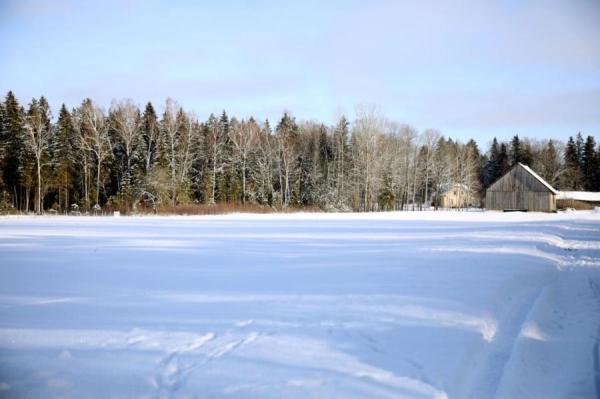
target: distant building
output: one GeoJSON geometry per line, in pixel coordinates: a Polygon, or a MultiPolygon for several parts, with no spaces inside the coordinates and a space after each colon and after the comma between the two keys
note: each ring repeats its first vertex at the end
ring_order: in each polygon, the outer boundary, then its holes
{"type": "Polygon", "coordinates": [[[567,191],[560,191],[557,196],[557,208],[574,208],[578,210],[590,210],[594,208],[600,206],[600,192],[567,191]]]}
{"type": "Polygon", "coordinates": [[[503,176],[490,186],[486,191],[485,205],[487,210],[513,210],[526,211],[555,212],[557,208],[556,203],[556,197],[558,193],[553,187],[526,165],[519,163],[514,166],[503,176]]]}
{"type": "Polygon", "coordinates": [[[465,184],[453,183],[442,186],[437,196],[436,201],[439,207],[446,208],[464,208],[470,206],[474,203],[474,196],[465,184]]]}

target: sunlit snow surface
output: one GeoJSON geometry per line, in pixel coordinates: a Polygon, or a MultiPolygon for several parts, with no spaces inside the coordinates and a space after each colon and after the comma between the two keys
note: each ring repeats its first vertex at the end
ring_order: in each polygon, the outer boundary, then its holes
{"type": "Polygon", "coordinates": [[[403,398],[511,398],[598,397],[600,388],[599,352],[600,318],[600,214],[580,212],[561,214],[519,214],[454,212],[387,213],[383,214],[239,215],[208,217],[111,218],[35,217],[0,218],[0,397],[5,398],[403,398]]]}

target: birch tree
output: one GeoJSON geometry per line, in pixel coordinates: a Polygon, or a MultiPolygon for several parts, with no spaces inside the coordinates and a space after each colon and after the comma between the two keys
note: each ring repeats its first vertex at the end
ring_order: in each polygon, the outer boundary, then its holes
{"type": "Polygon", "coordinates": [[[81,108],[82,126],[82,145],[87,151],[93,154],[96,162],[96,196],[95,201],[96,205],[100,204],[101,171],[103,162],[109,157],[112,149],[109,133],[110,125],[101,108],[93,104],[91,100],[85,100],[81,108]]]}
{"type": "Polygon", "coordinates": [[[190,177],[190,173],[197,156],[199,156],[198,139],[200,127],[196,115],[190,112],[186,113],[182,110],[180,110],[177,117],[178,121],[179,129],[180,134],[176,151],[177,165],[177,180],[176,184],[187,194],[189,189],[190,177]]]}
{"type": "Polygon", "coordinates": [[[42,160],[48,154],[50,142],[52,135],[52,128],[49,121],[50,120],[49,111],[43,104],[34,99],[31,103],[25,122],[26,139],[25,143],[28,150],[34,157],[35,161],[37,181],[37,190],[35,204],[35,211],[38,215],[42,213],[42,160]]]}
{"type": "Polygon", "coordinates": [[[251,118],[247,121],[242,120],[241,123],[234,123],[232,122],[230,130],[230,139],[234,147],[234,151],[235,163],[240,165],[242,181],[242,195],[241,202],[245,204],[246,198],[246,183],[248,168],[247,170],[248,159],[252,151],[254,150],[259,137],[260,128],[253,118],[251,118]]]}
{"type": "Polygon", "coordinates": [[[260,182],[260,200],[273,205],[274,193],[273,171],[274,167],[273,163],[275,146],[269,122],[266,120],[262,128],[259,132],[256,142],[256,154],[255,158],[257,166],[257,170],[260,182]]]}
{"type": "Polygon", "coordinates": [[[177,118],[177,114],[180,108],[175,101],[169,98],[167,99],[162,121],[162,127],[167,153],[168,165],[170,173],[170,179],[171,199],[173,208],[176,204],[177,176],[177,148],[179,144],[179,124],[177,118]]]}
{"type": "Polygon", "coordinates": [[[336,185],[336,197],[338,205],[342,205],[344,201],[346,176],[348,167],[349,155],[349,145],[348,141],[349,135],[349,123],[345,117],[341,116],[336,127],[335,127],[333,140],[334,150],[335,177],[336,185]]]}
{"type": "Polygon", "coordinates": [[[356,108],[356,118],[352,131],[354,142],[357,147],[357,164],[359,172],[362,177],[362,210],[373,210],[374,200],[374,192],[373,188],[376,178],[375,169],[376,152],[379,139],[383,132],[385,124],[385,118],[379,109],[373,105],[363,105],[356,108]]]}
{"type": "Polygon", "coordinates": [[[434,153],[435,147],[441,135],[439,131],[434,129],[428,129],[423,133],[424,153],[423,161],[424,163],[424,204],[427,205],[428,201],[429,187],[431,175],[433,169],[433,165],[434,153]]]}
{"type": "Polygon", "coordinates": [[[129,210],[131,206],[132,196],[131,190],[133,174],[132,171],[132,163],[137,153],[140,140],[140,132],[142,125],[139,109],[130,98],[119,102],[114,102],[110,111],[110,119],[113,131],[116,133],[113,148],[116,156],[122,159],[121,175],[119,177],[119,193],[129,210]]]}
{"type": "Polygon", "coordinates": [[[285,208],[289,205],[291,196],[290,180],[293,169],[295,158],[297,154],[298,127],[294,119],[286,112],[283,116],[276,128],[276,133],[280,162],[280,185],[282,204],[285,208]]]}
{"type": "Polygon", "coordinates": [[[217,173],[222,172],[223,166],[221,160],[223,153],[225,132],[218,120],[213,114],[211,114],[206,124],[205,131],[205,146],[208,159],[208,164],[211,171],[211,177],[208,202],[210,204],[215,204],[217,181],[217,173]]]}

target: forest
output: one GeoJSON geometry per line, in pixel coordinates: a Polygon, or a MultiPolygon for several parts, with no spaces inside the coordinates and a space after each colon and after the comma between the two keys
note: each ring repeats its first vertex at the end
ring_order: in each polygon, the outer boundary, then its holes
{"type": "Polygon", "coordinates": [[[84,99],[79,107],[69,109],[63,104],[55,118],[47,101],[43,96],[22,106],[13,92],[8,92],[0,106],[0,213],[52,212],[63,213],[72,211],[91,212],[118,210],[125,213],[146,212],[175,212],[179,209],[227,204],[234,209],[252,206],[256,209],[312,209],[328,211],[366,211],[415,210],[437,205],[438,194],[451,184],[459,184],[480,199],[486,188],[518,161],[527,164],[558,190],[600,191],[600,151],[591,135],[573,134],[566,143],[553,140],[535,140],[516,134],[508,143],[493,139],[483,151],[473,139],[466,142],[455,140],[434,129],[420,131],[409,125],[390,120],[374,105],[357,106],[353,121],[344,115],[331,127],[317,121],[299,121],[286,111],[279,120],[238,119],[223,111],[204,120],[167,98],[162,115],[149,101],[142,109],[131,100],[113,101],[107,112],[91,99],[84,99]]]}

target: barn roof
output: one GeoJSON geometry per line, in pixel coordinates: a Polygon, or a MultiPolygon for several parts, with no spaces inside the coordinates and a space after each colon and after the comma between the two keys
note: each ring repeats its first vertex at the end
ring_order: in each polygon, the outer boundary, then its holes
{"type": "Polygon", "coordinates": [[[528,166],[521,163],[517,163],[523,168],[534,177],[554,194],[558,194],[558,191],[554,189],[551,185],[542,178],[530,168],[528,166]]]}

